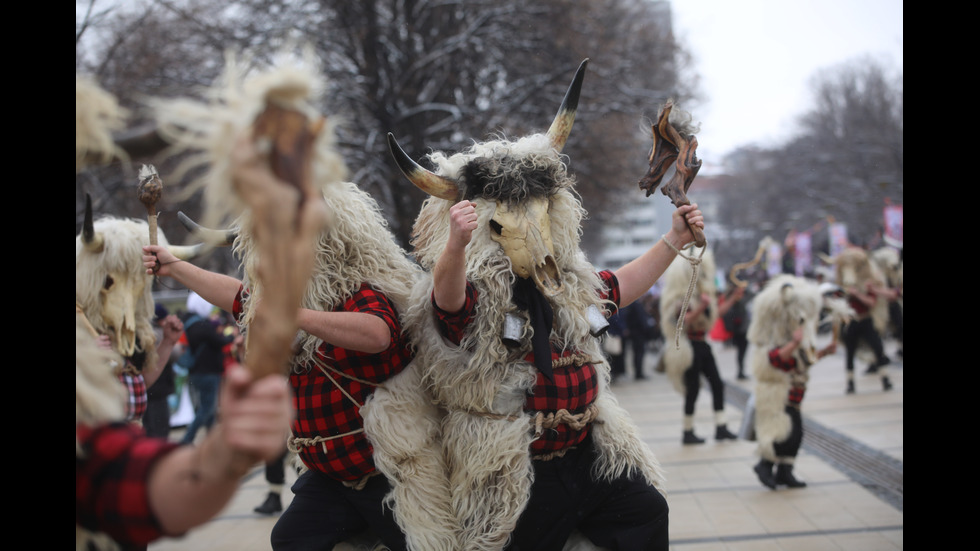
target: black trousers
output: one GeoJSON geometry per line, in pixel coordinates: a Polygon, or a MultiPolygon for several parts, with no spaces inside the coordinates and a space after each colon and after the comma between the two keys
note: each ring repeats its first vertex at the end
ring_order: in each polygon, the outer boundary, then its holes
{"type": "Polygon", "coordinates": [[[846,360],[845,365],[846,371],[853,372],[854,368],[854,362],[859,344],[863,340],[871,349],[875,357],[876,361],[880,362],[884,356],[883,343],[880,335],[874,325],[872,318],[866,316],[866,318],[849,322],[844,330],[843,339],[846,354],[845,355],[846,360]]]}
{"type": "Polygon", "coordinates": [[[590,440],[586,440],[580,447],[559,458],[534,462],[535,477],[529,502],[515,530],[507,551],[560,551],[570,536],[576,529],[589,538],[595,545],[613,550],[667,550],[669,546],[668,527],[668,505],[665,498],[653,487],[640,477],[632,478],[623,477],[610,482],[593,480],[591,472],[595,457],[590,440]]]}
{"type": "Polygon", "coordinates": [[[693,351],[693,361],[691,367],[684,372],[683,377],[685,387],[684,414],[689,415],[694,415],[695,407],[700,390],[700,379],[702,375],[707,379],[712,393],[713,411],[720,411],[724,410],[724,384],[720,376],[714,356],[709,344],[704,341],[692,341],[693,351]]]}
{"type": "Polygon", "coordinates": [[[401,551],[406,549],[405,537],[395,522],[391,509],[383,505],[383,498],[390,489],[387,479],[382,475],[373,476],[362,490],[355,490],[321,473],[310,470],[303,473],[292,486],[293,498],[289,506],[282,514],[273,528],[271,536],[272,548],[277,551],[331,551],[335,545],[369,529],[393,551],[401,551]]]}
{"type": "Polygon", "coordinates": [[[801,446],[803,438],[803,429],[801,412],[799,408],[787,405],[784,411],[791,417],[791,430],[789,436],[782,441],[774,443],[774,452],[777,457],[796,457],[801,446]]]}

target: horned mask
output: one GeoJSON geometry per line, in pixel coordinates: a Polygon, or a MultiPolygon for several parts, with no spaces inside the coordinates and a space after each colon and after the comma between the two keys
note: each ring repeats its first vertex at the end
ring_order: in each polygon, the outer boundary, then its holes
{"type": "MultiPolygon", "coordinates": [[[[550,197],[561,178],[558,171],[563,169],[558,162],[542,166],[529,166],[520,159],[509,157],[483,157],[471,160],[462,170],[457,179],[440,176],[420,166],[401,149],[390,132],[388,138],[390,149],[403,174],[415,185],[430,195],[455,202],[464,199],[482,199],[495,202],[494,214],[489,221],[492,239],[499,244],[511,263],[514,274],[523,279],[530,279],[545,297],[554,297],[563,291],[561,275],[556,261],[549,214],[550,197]]],[[[547,134],[547,139],[557,158],[567,139],[574,120],[587,60],[580,65],[547,134]]]]}

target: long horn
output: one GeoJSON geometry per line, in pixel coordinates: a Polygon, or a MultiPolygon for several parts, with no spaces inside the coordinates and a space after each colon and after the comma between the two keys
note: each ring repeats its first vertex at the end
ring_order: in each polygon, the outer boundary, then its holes
{"type": "Polygon", "coordinates": [[[182,212],[178,210],[178,218],[181,222],[191,233],[199,236],[203,242],[192,245],[181,246],[172,244],[168,245],[168,250],[176,257],[182,260],[192,260],[202,255],[205,251],[215,247],[223,247],[232,245],[237,235],[235,230],[217,230],[205,228],[199,225],[182,212]]]}
{"type": "Polygon", "coordinates": [[[575,119],[582,84],[589,59],[585,58],[580,65],[572,82],[568,89],[557,114],[548,131],[548,135],[552,145],[558,152],[562,150],[566,142],[575,119]]]}
{"type": "Polygon", "coordinates": [[[451,201],[455,201],[459,198],[460,190],[454,181],[436,174],[422,167],[408,156],[399,146],[392,133],[388,132],[387,139],[390,150],[399,168],[406,178],[423,191],[430,195],[451,201]]]}
{"type": "Polygon", "coordinates": [[[217,230],[204,227],[198,224],[180,210],[177,214],[179,220],[188,231],[201,237],[207,243],[213,246],[229,246],[233,244],[237,236],[237,231],[232,229],[222,230],[217,230]]]}
{"type": "Polygon", "coordinates": [[[86,193],[86,200],[82,234],[82,241],[86,250],[97,253],[103,249],[104,245],[104,237],[101,233],[97,235],[94,230],[94,223],[92,209],[91,199],[90,195],[86,193]]]}

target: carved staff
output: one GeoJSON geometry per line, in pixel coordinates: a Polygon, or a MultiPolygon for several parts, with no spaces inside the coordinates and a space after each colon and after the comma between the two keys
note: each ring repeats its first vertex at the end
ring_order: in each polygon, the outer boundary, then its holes
{"type": "MultiPolygon", "coordinates": [[[[686,194],[702,164],[696,157],[696,151],[698,144],[696,137],[692,135],[683,135],[670,123],[669,116],[673,106],[673,100],[668,100],[662,108],[657,122],[652,127],[654,144],[649,157],[649,171],[639,182],[639,188],[646,190],[647,197],[655,191],[672,164],[675,166],[675,171],[668,183],[661,189],[662,193],[670,198],[675,207],[692,204],[686,194]]],[[[688,225],[695,237],[695,245],[702,248],[707,244],[702,229],[688,225]]]]}
{"type": "Polygon", "coordinates": [[[151,245],[158,245],[157,215],[156,205],[161,198],[163,185],[154,166],[152,165],[143,165],[139,174],[138,197],[142,204],[146,207],[149,226],[149,241],[151,245]]]}
{"type": "Polygon", "coordinates": [[[728,275],[731,282],[735,286],[744,288],[748,286],[748,282],[738,279],[737,274],[741,271],[752,267],[756,265],[761,261],[762,257],[773,241],[770,237],[765,237],[760,243],[754,257],[751,261],[734,264],[730,270],[728,275]]]}
{"type": "Polygon", "coordinates": [[[283,200],[288,194],[267,185],[246,182],[236,187],[237,194],[251,207],[253,214],[253,230],[259,253],[258,277],[263,287],[263,298],[250,325],[245,363],[256,376],[285,372],[290,359],[292,341],[296,331],[296,311],[300,306],[312,269],[312,258],[316,233],[309,233],[309,221],[303,224],[303,217],[326,215],[325,209],[311,212],[303,206],[312,200],[322,200],[312,184],[311,166],[314,143],[326,120],[318,116],[311,120],[298,110],[282,107],[270,101],[254,122],[252,129],[257,150],[264,152],[273,173],[289,187],[295,187],[297,200],[292,206],[283,200]]]}

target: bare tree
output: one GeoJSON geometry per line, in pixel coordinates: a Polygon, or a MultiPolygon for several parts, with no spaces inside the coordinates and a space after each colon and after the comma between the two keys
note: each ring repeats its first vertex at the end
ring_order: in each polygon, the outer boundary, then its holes
{"type": "MultiPolygon", "coordinates": [[[[724,212],[726,226],[754,230],[757,234],[735,249],[744,257],[747,248],[767,235],[780,241],[790,230],[804,231],[830,218],[847,224],[850,242],[869,245],[882,228],[882,207],[887,199],[897,204],[903,203],[904,182],[903,173],[903,83],[901,74],[891,75],[884,64],[870,58],[859,59],[821,71],[811,79],[815,106],[802,117],[800,134],[779,148],[768,150],[742,150],[729,159],[733,180],[724,212]]],[[[827,249],[827,235],[821,233],[814,238],[814,247],[827,249]]]]}
{"type": "MultiPolygon", "coordinates": [[[[391,131],[408,154],[420,160],[432,149],[458,150],[497,131],[513,137],[548,128],[577,65],[585,58],[591,59],[574,132],[565,150],[579,179],[579,190],[597,220],[620,204],[610,190],[636,191],[636,181],[645,171],[650,138],[640,131],[643,117],[655,119],[657,107],[670,96],[682,103],[692,97],[694,75],[682,74],[687,57],[671,34],[669,3],[638,0],[370,0],[240,0],[220,4],[198,0],[147,0],[143,8],[113,15],[103,25],[103,36],[89,66],[107,88],[135,106],[143,93],[159,95],[193,94],[220,71],[224,49],[249,51],[259,61],[268,60],[287,44],[310,43],[320,57],[330,87],[320,110],[338,119],[338,145],[351,170],[351,179],[377,198],[398,238],[407,245],[411,227],[424,196],[402,177],[391,159],[384,136],[391,131]]],[[[138,206],[105,201],[106,207],[138,210],[138,206]]],[[[107,184],[105,193],[118,193],[107,184]]]]}

